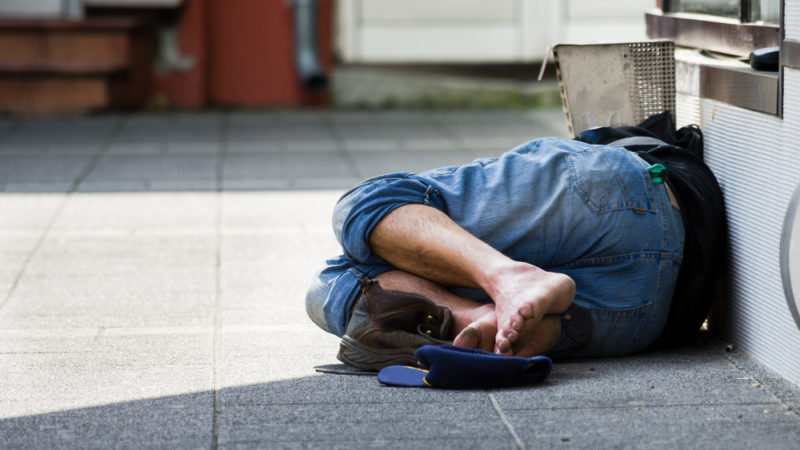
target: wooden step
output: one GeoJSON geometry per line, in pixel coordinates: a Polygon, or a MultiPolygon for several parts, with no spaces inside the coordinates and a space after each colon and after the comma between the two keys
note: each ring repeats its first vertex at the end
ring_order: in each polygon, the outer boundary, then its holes
{"type": "Polygon", "coordinates": [[[130,64],[130,48],[132,35],[145,25],[142,21],[123,18],[111,18],[107,19],[90,19],[79,21],[36,21],[26,20],[0,21],[0,67],[4,65],[19,66],[48,64],[80,67],[84,65],[95,66],[124,67],[130,64]]]}
{"type": "Polygon", "coordinates": [[[93,18],[77,21],[49,20],[0,20],[0,111],[20,115],[43,115],[74,114],[102,108],[134,107],[142,103],[146,97],[152,64],[152,33],[147,23],[139,19],[115,17],[111,18],[93,18]]]}
{"type": "Polygon", "coordinates": [[[10,77],[2,76],[0,80],[0,110],[19,116],[41,116],[78,115],[90,111],[108,107],[112,102],[109,85],[104,76],[86,76],[66,77],[52,76],[10,77]]]}

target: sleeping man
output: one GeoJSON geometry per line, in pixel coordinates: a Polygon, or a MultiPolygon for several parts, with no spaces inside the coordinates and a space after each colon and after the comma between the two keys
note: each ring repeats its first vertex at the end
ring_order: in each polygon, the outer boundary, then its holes
{"type": "Polygon", "coordinates": [[[541,354],[579,356],[614,356],[640,351],[658,342],[674,343],[692,336],[708,312],[716,262],[723,245],[724,213],[719,185],[702,160],[702,139],[696,127],[685,127],[675,133],[669,112],[651,118],[636,127],[592,129],[573,139],[545,138],[528,142],[496,158],[479,159],[463,166],[439,168],[416,174],[401,172],[370,178],[345,193],[336,205],[332,224],[344,254],[328,260],[314,278],[306,298],[307,313],[319,327],[343,338],[338,359],[361,368],[376,369],[393,364],[414,364],[413,350],[423,344],[451,342],[455,345],[523,357],[541,354]]]}

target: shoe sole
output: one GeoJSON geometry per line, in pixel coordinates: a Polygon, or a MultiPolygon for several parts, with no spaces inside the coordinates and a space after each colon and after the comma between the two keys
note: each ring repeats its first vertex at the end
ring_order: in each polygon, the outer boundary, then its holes
{"type": "Polygon", "coordinates": [[[392,365],[417,365],[417,358],[413,355],[416,348],[394,349],[379,349],[363,345],[354,339],[345,335],[342,338],[337,359],[344,363],[361,369],[374,370],[379,370],[392,365]]]}

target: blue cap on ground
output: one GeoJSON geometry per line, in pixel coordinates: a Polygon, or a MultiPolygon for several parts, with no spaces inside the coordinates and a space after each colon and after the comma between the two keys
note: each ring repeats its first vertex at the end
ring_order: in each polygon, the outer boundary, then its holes
{"type": "Polygon", "coordinates": [[[413,387],[464,388],[486,388],[524,385],[538,383],[546,379],[552,369],[552,361],[546,356],[536,356],[527,358],[504,356],[476,349],[471,349],[447,345],[434,346],[425,344],[416,351],[415,355],[423,368],[407,366],[392,366],[382,369],[378,375],[378,379],[381,383],[393,386],[413,387]]]}

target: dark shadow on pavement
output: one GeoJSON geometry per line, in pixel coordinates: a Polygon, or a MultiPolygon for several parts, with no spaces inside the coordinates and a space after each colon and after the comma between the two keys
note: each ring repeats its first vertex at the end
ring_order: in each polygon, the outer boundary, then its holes
{"type": "Polygon", "coordinates": [[[555,365],[551,377],[540,385],[508,389],[466,391],[412,388],[393,388],[380,385],[374,377],[328,374],[163,397],[68,410],[0,420],[0,440],[5,448],[96,447],[168,447],[365,448],[369,447],[418,448],[513,448],[520,442],[527,446],[548,448],[567,444],[580,447],[745,448],[762,447],[768,434],[770,448],[795,448],[800,442],[800,419],[765,388],[754,388],[752,377],[732,363],[715,347],[703,344],[695,347],[643,354],[622,358],[566,361],[555,365]]]}

